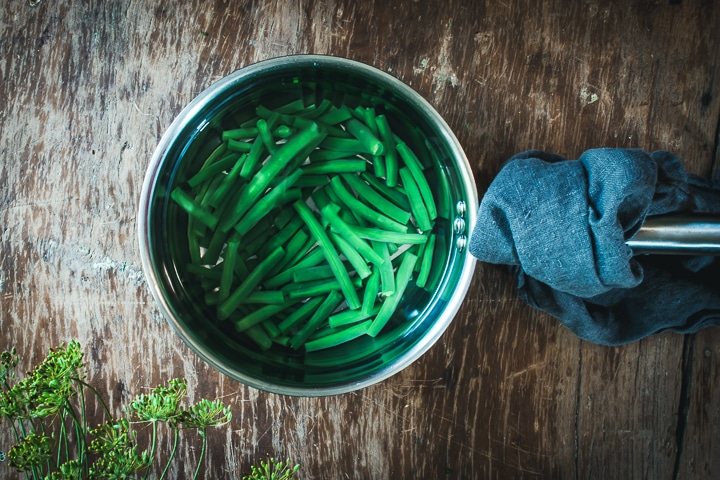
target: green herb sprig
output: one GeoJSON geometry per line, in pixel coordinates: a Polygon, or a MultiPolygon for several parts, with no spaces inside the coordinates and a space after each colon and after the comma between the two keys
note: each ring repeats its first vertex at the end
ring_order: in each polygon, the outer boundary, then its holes
{"type": "Polygon", "coordinates": [[[9,420],[16,442],[7,453],[9,464],[30,479],[62,480],[73,479],[117,479],[148,478],[154,468],[159,423],[166,424],[173,431],[174,438],[172,451],[158,478],[165,478],[177,450],[180,430],[194,429],[202,436],[202,447],[194,478],[198,476],[207,445],[206,428],[225,425],[232,420],[231,409],[219,401],[201,400],[196,404],[186,407],[181,404],[187,388],[186,379],[172,379],[164,386],[159,386],[147,394],[138,395],[124,410],[125,416],[114,418],[99,392],[86,382],[87,372],[79,342],[73,341],[51,350],[46,358],[22,380],[15,381],[15,371],[19,359],[14,349],[0,353],[0,415],[9,420]],[[87,413],[90,396],[102,405],[107,421],[93,429],[89,426],[87,413]],[[148,450],[140,450],[136,434],[149,424],[151,428],[150,446],[148,450]]]}

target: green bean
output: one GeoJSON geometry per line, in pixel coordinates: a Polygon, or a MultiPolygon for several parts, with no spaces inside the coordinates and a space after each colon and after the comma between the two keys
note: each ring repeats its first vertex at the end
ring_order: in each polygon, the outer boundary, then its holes
{"type": "Polygon", "coordinates": [[[340,285],[344,296],[348,304],[351,309],[356,309],[360,307],[360,302],[355,289],[345,268],[328,236],[317,219],[307,205],[301,201],[296,201],[293,206],[310,230],[311,234],[317,241],[326,259],[330,265],[340,285]]]}
{"type": "Polygon", "coordinates": [[[303,169],[308,175],[329,174],[352,173],[363,172],[367,170],[367,161],[360,159],[351,159],[345,158],[341,159],[315,162],[308,165],[303,165],[303,169]]]}
{"type": "Polygon", "coordinates": [[[224,177],[222,181],[212,193],[208,192],[207,199],[207,204],[216,208],[221,205],[228,195],[231,190],[235,185],[247,155],[244,154],[239,156],[230,171],[224,177]]]}
{"type": "Polygon", "coordinates": [[[430,220],[434,220],[437,216],[437,210],[432,192],[426,178],[423,173],[423,168],[419,160],[415,154],[404,142],[400,142],[396,147],[399,154],[410,171],[420,192],[426,207],[430,220]]]}
{"type": "Polygon", "coordinates": [[[263,119],[258,119],[257,123],[257,127],[259,132],[259,136],[266,150],[271,154],[276,154],[278,147],[273,138],[272,134],[270,130],[269,123],[272,119],[267,120],[263,119]]]}
{"type": "Polygon", "coordinates": [[[272,346],[272,340],[266,333],[259,325],[254,325],[243,332],[259,346],[262,351],[268,351],[272,346]]]}
{"type": "MultiPolygon", "coordinates": [[[[206,163],[206,165],[192,177],[187,182],[190,187],[194,189],[195,188],[206,181],[218,175],[231,167],[235,164],[238,155],[234,152],[231,152],[215,162],[211,163],[206,163]]],[[[221,145],[225,148],[225,143],[221,145]]]]}
{"type": "Polygon", "coordinates": [[[387,243],[383,242],[373,241],[372,244],[376,252],[383,258],[384,262],[378,268],[380,282],[379,293],[386,297],[395,292],[395,275],[387,243]]]}
{"type": "Polygon", "coordinates": [[[397,152],[393,135],[386,117],[383,115],[378,115],[376,118],[379,136],[385,148],[384,147],[386,174],[386,186],[393,187],[397,185],[398,173],[398,161],[397,152]]]}
{"type": "Polygon", "coordinates": [[[369,315],[373,308],[380,292],[381,281],[380,268],[375,268],[368,278],[365,287],[361,309],[362,313],[369,315]]]}
{"type": "Polygon", "coordinates": [[[251,151],[253,147],[254,142],[252,143],[240,140],[229,139],[227,142],[228,149],[234,152],[247,153],[251,151]]]}
{"type": "Polygon", "coordinates": [[[219,302],[226,300],[229,294],[235,270],[235,265],[237,258],[238,250],[240,241],[238,235],[234,235],[228,242],[225,251],[224,259],[222,265],[223,265],[219,291],[219,302]]]}
{"type": "Polygon", "coordinates": [[[404,191],[397,186],[390,187],[376,177],[366,173],[364,173],[359,176],[381,194],[392,202],[401,209],[408,211],[410,210],[410,203],[404,191]]]}
{"type": "Polygon", "coordinates": [[[229,317],[230,313],[238,307],[242,302],[261,282],[266,274],[275,264],[281,260],[285,252],[282,247],[277,247],[274,251],[261,261],[259,265],[246,277],[240,285],[218,308],[218,317],[223,320],[229,317]]]}
{"type": "Polygon", "coordinates": [[[351,245],[368,261],[376,265],[380,265],[385,261],[373,249],[371,245],[366,242],[353,232],[349,225],[341,219],[337,213],[338,210],[336,204],[329,204],[321,209],[321,216],[326,219],[330,224],[332,229],[336,231],[341,237],[351,245]]]}
{"type": "Polygon", "coordinates": [[[249,179],[260,167],[261,159],[267,150],[261,136],[257,136],[254,140],[249,151],[246,159],[240,172],[240,176],[245,179],[249,179]]]}
{"type": "Polygon", "coordinates": [[[355,138],[339,138],[327,136],[319,146],[320,149],[325,149],[329,150],[347,152],[351,154],[366,153],[372,153],[364,147],[361,141],[355,138]]]}
{"type": "Polygon", "coordinates": [[[420,263],[420,269],[416,281],[416,285],[421,288],[424,288],[428,279],[432,264],[436,234],[429,235],[428,242],[424,245],[424,248],[420,263]]]}
{"type": "Polygon", "coordinates": [[[211,229],[214,229],[218,223],[218,218],[209,210],[196,202],[190,195],[180,188],[177,187],[171,191],[171,198],[184,210],[199,222],[211,229]]]}
{"type": "Polygon", "coordinates": [[[287,316],[278,326],[279,329],[283,335],[288,332],[296,325],[303,322],[315,312],[323,301],[325,297],[318,296],[309,299],[296,310],[287,316]]]}
{"type": "Polygon", "coordinates": [[[257,136],[259,132],[257,127],[251,127],[247,128],[241,128],[223,131],[222,136],[222,140],[225,141],[232,139],[233,140],[237,140],[245,138],[253,138],[257,136]]]}
{"type": "Polygon", "coordinates": [[[338,248],[352,266],[359,277],[363,279],[366,278],[371,274],[371,270],[363,256],[346,240],[342,236],[330,231],[329,236],[338,248]]]}
{"type": "Polygon", "coordinates": [[[256,304],[280,304],[285,303],[286,300],[284,292],[280,291],[261,290],[257,290],[252,292],[245,298],[244,303],[249,304],[255,303],[256,304]]]}
{"type": "Polygon", "coordinates": [[[293,202],[301,198],[300,190],[291,188],[303,173],[302,170],[296,170],[280,182],[276,187],[269,190],[269,192],[259,198],[256,202],[233,228],[241,234],[245,234],[261,219],[270,211],[283,203],[293,202]]]}
{"type": "Polygon", "coordinates": [[[238,332],[242,332],[253,326],[270,318],[287,308],[291,302],[286,303],[267,305],[255,310],[238,320],[234,324],[235,330],[238,332]]]}
{"type": "Polygon", "coordinates": [[[296,270],[320,264],[324,259],[324,255],[321,249],[317,248],[309,253],[300,261],[274,276],[264,281],[263,285],[267,288],[275,288],[284,285],[293,280],[293,275],[296,270]]]}
{"type": "Polygon", "coordinates": [[[386,230],[403,233],[407,231],[407,226],[393,220],[385,215],[374,210],[353,196],[347,189],[338,175],[331,179],[330,184],[332,189],[343,203],[348,207],[350,211],[371,223],[386,230]]]}
{"type": "MultiPolygon", "coordinates": [[[[300,299],[322,295],[334,290],[340,290],[340,284],[336,278],[332,277],[332,278],[323,279],[301,283],[302,284],[289,284],[287,289],[284,289],[290,299],[300,299]]],[[[361,279],[357,278],[354,282],[351,278],[354,287],[359,287],[361,284],[361,279]]]]}
{"type": "Polygon", "coordinates": [[[334,347],[350,341],[366,334],[368,329],[372,323],[371,319],[357,324],[322,337],[317,339],[312,339],[306,342],[303,346],[307,352],[334,347]]]}
{"type": "Polygon", "coordinates": [[[231,215],[221,223],[220,228],[227,231],[247,212],[281,170],[310,146],[317,145],[326,135],[318,130],[317,125],[313,123],[310,127],[297,133],[278,149],[277,153],[270,158],[255,175],[245,189],[231,215]]]}
{"type": "Polygon", "coordinates": [[[402,257],[402,260],[397,272],[395,281],[396,287],[395,291],[385,299],[367,332],[368,336],[375,337],[381,331],[397,308],[401,300],[407,286],[411,278],[415,263],[417,260],[417,256],[407,251],[402,257]]]}
{"type": "Polygon", "coordinates": [[[334,125],[352,118],[352,114],[347,107],[343,106],[339,108],[331,108],[330,111],[318,118],[318,121],[331,125],[334,125]]]}
{"type": "Polygon", "coordinates": [[[406,224],[410,219],[411,213],[397,206],[384,197],[376,190],[356,175],[343,174],[342,177],[352,189],[356,191],[359,196],[391,218],[402,224],[406,224]]]}
{"type": "Polygon", "coordinates": [[[378,313],[380,306],[376,304],[369,312],[365,312],[362,310],[347,310],[331,315],[328,319],[328,323],[329,327],[334,328],[340,327],[356,323],[370,318],[374,316],[378,313]]]}
{"type": "Polygon", "coordinates": [[[274,129],[273,132],[273,137],[277,137],[281,139],[285,139],[291,136],[294,132],[294,130],[290,127],[286,125],[280,125],[274,129]]]}
{"type": "Polygon", "coordinates": [[[399,172],[403,185],[405,188],[409,198],[413,215],[414,215],[417,226],[421,231],[428,231],[433,227],[427,210],[422,198],[419,190],[411,173],[407,167],[402,167],[399,172]]]}
{"type": "Polygon", "coordinates": [[[311,317],[300,330],[300,331],[291,338],[290,345],[293,349],[298,349],[304,344],[307,339],[330,315],[340,304],[343,300],[343,295],[337,290],[332,290],[323,301],[311,317]]]}
{"type": "Polygon", "coordinates": [[[427,238],[426,235],[415,233],[405,233],[382,230],[377,228],[356,226],[350,226],[354,233],[360,237],[367,240],[390,243],[401,244],[421,244],[425,242],[427,238]]]}
{"type": "Polygon", "coordinates": [[[359,140],[365,150],[372,155],[379,155],[383,154],[384,148],[383,144],[368,127],[368,126],[353,118],[347,121],[345,125],[350,133],[359,140]]]}
{"type": "Polygon", "coordinates": [[[321,265],[299,269],[293,272],[293,281],[297,283],[307,282],[314,280],[330,278],[334,278],[334,274],[329,265],[321,265]]]}
{"type": "Polygon", "coordinates": [[[268,277],[272,277],[281,271],[293,262],[294,258],[299,254],[304,254],[307,249],[310,245],[314,244],[314,240],[308,242],[309,236],[302,228],[295,234],[287,244],[285,248],[286,251],[284,256],[279,263],[268,272],[268,277]]]}

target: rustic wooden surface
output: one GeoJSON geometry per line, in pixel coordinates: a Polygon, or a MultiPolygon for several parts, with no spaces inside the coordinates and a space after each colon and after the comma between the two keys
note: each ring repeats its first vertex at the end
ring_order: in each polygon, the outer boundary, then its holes
{"type": "MultiPolygon", "coordinates": [[[[136,210],[145,168],[160,136],[181,108],[205,87],[236,69],[265,58],[296,53],[336,54],[369,63],[409,83],[436,107],[456,133],[471,160],[481,194],[508,156],[533,147],[575,158],[585,149],[601,146],[672,150],[684,159],[689,171],[709,177],[717,155],[720,99],[720,6],[708,0],[654,1],[293,0],[289,1],[5,0],[0,11],[0,348],[17,347],[23,371],[43,357],[48,348],[74,338],[84,345],[92,384],[109,394],[112,409],[172,377],[187,377],[190,401],[219,396],[234,407],[231,427],[211,432],[206,478],[238,478],[266,454],[301,462],[301,478],[330,479],[610,478],[707,479],[720,477],[720,331],[714,329],[687,336],[665,334],[622,347],[606,348],[580,341],[551,318],[517,301],[513,281],[504,268],[481,263],[458,317],[436,345],[412,366],[378,385],[350,394],[325,398],[290,398],[250,389],[213,371],[183,344],[160,315],[144,283],[137,243],[136,210]]],[[[173,475],[180,476],[197,459],[198,438],[184,434],[173,475]]],[[[9,429],[0,429],[0,451],[11,441],[9,429]]],[[[13,478],[7,463],[2,463],[0,477],[13,478]]]]}

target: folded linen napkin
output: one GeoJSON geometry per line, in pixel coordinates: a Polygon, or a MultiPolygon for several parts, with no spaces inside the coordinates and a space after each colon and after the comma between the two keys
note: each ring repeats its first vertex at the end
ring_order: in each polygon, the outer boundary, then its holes
{"type": "Polygon", "coordinates": [[[481,201],[477,223],[471,234],[468,250],[481,261],[509,265],[516,276],[519,295],[529,304],[554,316],[581,338],[604,345],[624,344],[668,329],[687,334],[712,325],[720,326],[720,261],[713,257],[650,255],[634,256],[625,242],[637,232],[647,216],[676,212],[720,213],[720,185],[686,173],[680,160],[670,152],[604,148],[586,151],[576,161],[539,151],[528,151],[512,157],[495,178],[481,201]]]}

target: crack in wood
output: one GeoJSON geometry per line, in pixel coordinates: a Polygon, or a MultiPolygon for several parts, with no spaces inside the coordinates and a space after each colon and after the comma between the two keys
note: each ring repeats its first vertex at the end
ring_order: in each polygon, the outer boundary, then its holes
{"type": "Polygon", "coordinates": [[[692,393],[694,359],[695,345],[695,334],[685,336],[683,345],[681,383],[678,407],[678,421],[676,431],[676,453],[672,478],[676,480],[680,479],[680,471],[682,463],[682,459],[686,436],[688,415],[692,393]]]}

